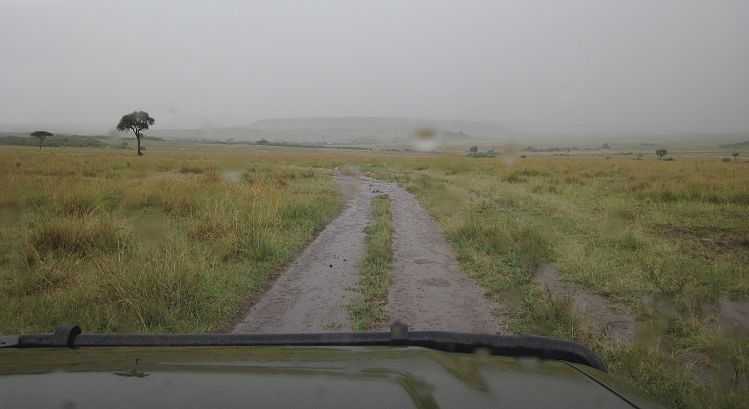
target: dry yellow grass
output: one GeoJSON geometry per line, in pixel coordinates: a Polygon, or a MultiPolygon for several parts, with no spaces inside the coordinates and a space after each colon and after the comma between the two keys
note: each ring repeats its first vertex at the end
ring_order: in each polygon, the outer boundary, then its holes
{"type": "Polygon", "coordinates": [[[648,394],[672,407],[742,406],[747,402],[749,340],[718,332],[718,298],[749,299],[749,217],[749,163],[720,162],[719,156],[693,154],[689,159],[669,162],[617,158],[532,156],[508,165],[501,159],[472,159],[457,155],[364,154],[305,150],[297,152],[280,149],[230,151],[194,145],[191,151],[152,149],[141,159],[130,152],[80,149],[36,150],[20,148],[0,149],[0,293],[7,301],[0,315],[0,333],[47,331],[60,322],[80,322],[87,331],[211,331],[238,314],[241,302],[258,294],[272,271],[290,257],[336,210],[341,202],[328,175],[331,168],[352,162],[378,177],[395,181],[412,191],[438,221],[458,253],[462,268],[502,301],[510,325],[516,331],[570,338],[591,346],[606,359],[614,376],[639,384],[648,394]],[[612,345],[567,304],[550,300],[532,280],[537,266],[554,261],[567,285],[602,295],[630,307],[645,330],[633,346],[612,345]],[[669,310],[667,315],[653,309],[653,301],[669,310]]]}
{"type": "Polygon", "coordinates": [[[80,323],[87,331],[180,332],[211,332],[238,314],[241,303],[259,292],[273,270],[285,262],[334,214],[342,202],[328,174],[335,163],[327,155],[215,151],[198,152],[152,151],[138,159],[131,152],[81,149],[48,149],[41,152],[23,148],[0,149],[0,210],[0,292],[5,303],[0,316],[0,333],[47,331],[62,322],[80,323]]]}
{"type": "Polygon", "coordinates": [[[458,254],[462,268],[501,301],[506,318],[515,332],[555,336],[579,341],[590,346],[606,359],[614,375],[637,384],[653,397],[672,407],[736,407],[749,402],[747,391],[749,338],[719,331],[719,297],[749,300],[749,163],[725,163],[710,157],[676,161],[559,157],[528,157],[508,165],[500,159],[471,159],[455,155],[442,157],[370,158],[362,167],[378,177],[397,181],[414,193],[442,226],[458,254]],[[533,280],[539,264],[554,261],[567,285],[602,295],[631,308],[638,319],[637,341],[633,346],[613,344],[566,303],[551,300],[533,280]]]}

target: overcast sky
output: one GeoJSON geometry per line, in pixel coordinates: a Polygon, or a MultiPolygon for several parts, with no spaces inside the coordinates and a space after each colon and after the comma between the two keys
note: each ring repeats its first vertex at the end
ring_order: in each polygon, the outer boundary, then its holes
{"type": "Polygon", "coordinates": [[[0,124],[71,124],[104,127],[114,125],[122,114],[140,108],[156,116],[158,128],[247,125],[260,118],[328,116],[392,116],[495,121],[520,130],[541,133],[749,132],[749,0],[548,0],[544,1],[462,0],[374,0],[162,1],[0,0],[0,124]]]}

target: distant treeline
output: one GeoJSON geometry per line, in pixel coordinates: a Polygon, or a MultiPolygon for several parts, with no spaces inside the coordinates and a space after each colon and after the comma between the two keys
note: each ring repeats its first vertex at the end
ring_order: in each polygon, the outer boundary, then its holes
{"type": "Polygon", "coordinates": [[[731,144],[727,144],[719,145],[720,148],[726,148],[730,149],[739,148],[749,148],[749,141],[745,141],[743,142],[735,143],[731,144]]]}
{"type": "Polygon", "coordinates": [[[223,141],[203,140],[199,140],[195,142],[214,144],[235,145],[252,145],[271,146],[284,147],[307,148],[327,148],[338,149],[361,150],[373,150],[373,148],[365,147],[348,146],[340,145],[333,145],[318,143],[305,143],[283,142],[272,142],[264,139],[256,142],[244,141],[235,141],[227,140],[223,141]]]}
{"type": "Polygon", "coordinates": [[[557,152],[566,151],[568,152],[572,150],[573,151],[578,151],[577,147],[565,148],[557,147],[541,148],[537,148],[532,146],[528,146],[520,151],[535,152],[557,152]]]}
{"type": "MultiPolygon", "coordinates": [[[[86,136],[80,135],[56,135],[46,139],[44,143],[44,147],[95,147],[100,148],[106,146],[99,137],[86,136]]],[[[36,146],[37,148],[39,145],[39,139],[29,136],[4,135],[0,137],[0,145],[36,146]]]]}

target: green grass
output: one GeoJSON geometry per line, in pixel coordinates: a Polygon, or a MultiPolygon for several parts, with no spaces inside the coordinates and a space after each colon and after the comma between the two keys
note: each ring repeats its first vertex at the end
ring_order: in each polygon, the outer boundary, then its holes
{"type": "Polygon", "coordinates": [[[370,224],[365,228],[366,238],[366,253],[359,265],[360,272],[356,298],[349,307],[354,328],[359,331],[375,329],[388,320],[389,314],[386,308],[388,292],[392,278],[392,237],[393,229],[390,199],[386,194],[374,198],[372,202],[373,210],[373,218],[370,224]]]}
{"type": "Polygon", "coordinates": [[[612,375],[635,385],[668,407],[746,407],[749,397],[747,390],[749,339],[720,335],[718,327],[718,297],[725,296],[735,300],[749,300],[749,249],[745,246],[749,227],[749,163],[724,163],[711,157],[667,162],[649,160],[543,157],[521,159],[510,165],[498,159],[473,159],[455,156],[400,158],[371,158],[360,165],[362,169],[376,177],[397,182],[413,193],[441,225],[457,253],[462,268],[501,302],[503,314],[512,332],[554,336],[574,340],[590,346],[608,362],[612,375]],[[565,301],[552,299],[533,280],[539,264],[555,262],[566,284],[631,307],[638,322],[637,342],[631,346],[612,344],[565,301]]]}
{"type": "MultiPolygon", "coordinates": [[[[581,156],[531,155],[526,158],[467,158],[462,155],[378,155],[306,149],[304,154],[276,147],[262,151],[235,145],[231,153],[212,146],[190,145],[184,152],[153,142],[143,158],[122,150],[5,148],[0,151],[0,263],[0,333],[48,331],[61,322],[81,323],[85,331],[210,332],[240,314],[242,302],[257,296],[275,270],[290,258],[342,204],[329,175],[333,168],[350,162],[376,177],[397,182],[413,192],[439,224],[458,255],[462,269],[500,301],[507,323],[514,332],[556,336],[587,344],[605,359],[614,377],[633,384],[668,407],[747,407],[748,337],[731,337],[718,331],[718,299],[749,300],[749,183],[749,161],[720,162],[725,153],[675,152],[676,161],[636,160],[624,154],[606,160],[592,153],[581,156]],[[565,301],[552,299],[533,280],[539,264],[554,262],[565,284],[628,306],[638,321],[637,343],[628,346],[612,344],[565,301]],[[224,178],[224,172],[240,172],[239,182],[224,178]]],[[[373,328],[388,318],[384,308],[390,277],[390,218],[379,213],[366,235],[382,234],[383,240],[369,240],[357,299],[351,307],[357,329],[373,328]]],[[[377,198],[374,211],[386,205],[377,198]]]]}
{"type": "Polygon", "coordinates": [[[4,299],[0,315],[0,333],[48,332],[60,323],[77,323],[88,332],[209,332],[218,330],[242,312],[241,305],[261,292],[270,276],[293,255],[335,214],[343,201],[329,176],[334,164],[328,156],[275,153],[272,158],[254,153],[153,151],[138,159],[132,152],[58,149],[9,148],[0,150],[0,298],[4,299]],[[228,180],[221,175],[226,170],[243,174],[239,181],[228,180]]]}

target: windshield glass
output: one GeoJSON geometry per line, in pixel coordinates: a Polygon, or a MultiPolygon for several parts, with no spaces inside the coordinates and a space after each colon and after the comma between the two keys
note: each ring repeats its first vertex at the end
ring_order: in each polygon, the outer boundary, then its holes
{"type": "Polygon", "coordinates": [[[613,377],[635,385],[653,399],[675,407],[730,406],[749,401],[749,92],[749,2],[741,1],[365,1],[186,1],[0,0],[0,299],[0,335],[49,332],[61,324],[78,324],[87,333],[296,333],[385,331],[398,320],[411,330],[547,336],[583,343],[606,361],[613,377]]]}

